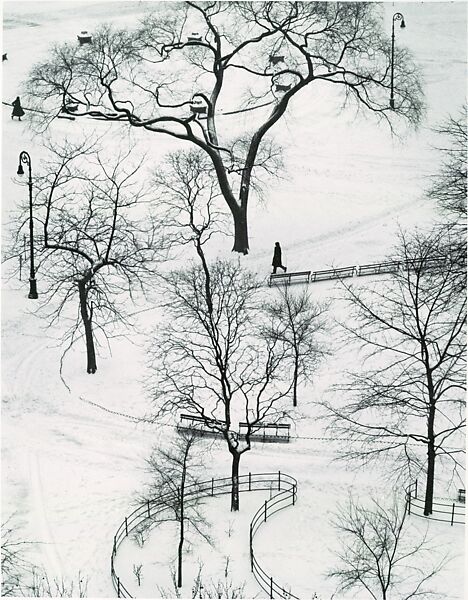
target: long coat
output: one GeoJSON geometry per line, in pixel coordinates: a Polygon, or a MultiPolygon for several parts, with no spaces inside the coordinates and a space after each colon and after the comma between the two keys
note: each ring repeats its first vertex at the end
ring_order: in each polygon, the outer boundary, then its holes
{"type": "Polygon", "coordinates": [[[272,262],[272,266],[275,267],[281,267],[282,265],[282,253],[280,245],[276,246],[275,245],[273,258],[272,262]]]}
{"type": "Polygon", "coordinates": [[[25,113],[25,112],[21,106],[20,98],[18,96],[13,102],[12,104],[13,108],[12,116],[17,117],[22,117],[25,113]]]}

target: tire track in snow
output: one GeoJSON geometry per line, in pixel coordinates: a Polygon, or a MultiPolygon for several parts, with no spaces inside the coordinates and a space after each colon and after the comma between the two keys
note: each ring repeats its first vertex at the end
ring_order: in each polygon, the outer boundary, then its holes
{"type": "Polygon", "coordinates": [[[39,455],[29,450],[29,467],[31,486],[31,492],[33,504],[33,513],[35,516],[35,521],[38,526],[38,536],[45,559],[43,566],[51,579],[64,573],[63,562],[58,551],[56,542],[48,522],[44,499],[43,484],[41,473],[39,455]]]}
{"type": "Polygon", "coordinates": [[[4,391],[4,395],[8,395],[12,397],[28,397],[32,394],[37,394],[37,389],[43,389],[43,379],[40,375],[41,369],[37,369],[38,365],[42,368],[42,362],[37,360],[50,348],[47,344],[38,345],[36,335],[29,343],[22,346],[21,350],[3,361],[3,367],[5,371],[9,373],[9,377],[3,377],[4,391]]]}

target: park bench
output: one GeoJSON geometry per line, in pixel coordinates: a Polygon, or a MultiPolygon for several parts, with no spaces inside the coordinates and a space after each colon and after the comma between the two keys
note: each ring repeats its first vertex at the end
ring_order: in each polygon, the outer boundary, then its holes
{"type": "Polygon", "coordinates": [[[358,276],[387,273],[393,273],[398,271],[400,266],[400,262],[396,261],[390,261],[392,262],[377,263],[371,264],[361,265],[357,268],[357,272],[358,276]]]}
{"type": "Polygon", "coordinates": [[[340,279],[348,277],[353,277],[356,270],[356,266],[351,266],[349,267],[337,268],[325,270],[317,271],[313,272],[310,277],[310,281],[314,282],[323,280],[334,279],[340,279]]]}
{"type": "Polygon", "coordinates": [[[284,284],[288,285],[292,283],[309,283],[311,271],[302,271],[300,272],[296,272],[276,274],[271,274],[269,280],[269,287],[273,284],[284,284]]]}
{"type": "Polygon", "coordinates": [[[92,42],[92,38],[90,34],[86,31],[81,31],[81,32],[77,37],[80,45],[88,44],[92,42]]]}
{"type": "MultiPolygon", "coordinates": [[[[256,440],[264,442],[279,442],[288,443],[290,440],[290,424],[280,423],[275,424],[263,423],[259,422],[253,427],[254,431],[249,438],[252,440],[256,440]]],[[[245,422],[239,422],[239,436],[244,435],[245,436],[248,430],[249,424],[245,422]]]]}
{"type": "Polygon", "coordinates": [[[180,416],[180,420],[176,428],[180,431],[190,431],[201,436],[205,436],[222,437],[223,435],[221,431],[213,429],[208,425],[208,421],[210,421],[214,424],[216,423],[221,428],[225,428],[226,422],[213,419],[209,419],[196,415],[184,414],[183,412],[180,416]]]}
{"type": "Polygon", "coordinates": [[[464,505],[465,501],[466,495],[466,490],[464,489],[458,489],[458,496],[457,498],[458,502],[463,503],[464,505]]]}

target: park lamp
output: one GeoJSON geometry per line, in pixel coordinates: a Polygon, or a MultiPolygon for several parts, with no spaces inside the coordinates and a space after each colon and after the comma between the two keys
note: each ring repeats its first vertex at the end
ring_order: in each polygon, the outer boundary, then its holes
{"type": "Polygon", "coordinates": [[[389,103],[392,110],[395,108],[394,99],[394,53],[395,31],[395,22],[401,21],[400,28],[405,28],[406,26],[403,14],[398,12],[393,15],[392,22],[391,52],[391,82],[390,101],[389,103]]]}
{"type": "Polygon", "coordinates": [[[28,164],[29,174],[28,180],[29,198],[29,229],[30,259],[30,274],[29,281],[30,287],[28,297],[30,299],[38,299],[37,284],[35,276],[34,255],[34,243],[33,220],[33,210],[32,187],[32,177],[31,160],[30,156],[26,151],[22,151],[19,156],[19,160],[17,172],[18,175],[24,175],[23,163],[28,164]]]}

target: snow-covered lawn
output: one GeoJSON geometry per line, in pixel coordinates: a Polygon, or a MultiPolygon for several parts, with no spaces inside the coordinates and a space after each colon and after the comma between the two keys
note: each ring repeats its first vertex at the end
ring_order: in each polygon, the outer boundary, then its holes
{"type": "MultiPolygon", "coordinates": [[[[68,390],[59,374],[61,324],[46,329],[34,312],[35,302],[27,299],[27,282],[8,279],[8,265],[4,265],[2,291],[2,519],[15,512],[21,525],[20,538],[37,542],[31,549],[29,558],[52,574],[75,578],[79,571],[89,578],[88,595],[96,598],[115,596],[110,577],[110,558],[114,533],[147,480],[145,461],[154,446],[162,445],[175,432],[173,427],[133,421],[125,416],[144,417],[151,413],[151,403],[144,391],[148,337],[161,316],[155,306],[159,292],[155,290],[135,308],[135,329],[131,336],[111,341],[111,352],[102,347],[96,375],[86,375],[84,350],[79,343],[66,357],[63,374],[68,390]]],[[[431,129],[449,114],[455,114],[464,102],[466,85],[466,3],[387,3],[385,8],[388,25],[395,10],[403,11],[408,26],[397,40],[413,49],[425,77],[427,116],[419,132],[407,132],[402,139],[392,138],[388,130],[368,119],[340,111],[333,99],[307,91],[294,102],[286,118],[273,132],[285,146],[286,178],[273,183],[266,205],[252,205],[249,216],[251,253],[240,260],[263,277],[268,276],[274,242],[280,239],[290,270],[317,269],[383,260],[394,244],[398,227],[428,226],[440,218],[431,202],[424,197],[428,174],[437,170],[437,153],[429,147],[437,141],[431,129]]],[[[353,353],[333,342],[335,353],[321,366],[313,385],[301,389],[297,424],[290,444],[257,444],[241,458],[241,473],[282,471],[298,479],[298,504],[277,514],[262,527],[256,538],[256,556],[266,571],[300,598],[331,598],[335,584],[325,577],[340,542],[330,522],[331,514],[349,495],[385,501],[391,492],[385,464],[357,472],[335,461],[337,444],[319,439],[326,435],[317,404],[355,360],[353,353]]],[[[3,66],[2,101],[11,102],[20,92],[19,85],[34,62],[44,56],[50,43],[67,40],[105,20],[132,25],[150,3],[136,2],[3,2],[3,51],[9,54],[3,66]]],[[[242,495],[239,515],[229,513],[229,496],[206,500],[205,509],[215,543],[213,548],[201,543],[194,544],[186,558],[185,598],[190,596],[191,580],[201,562],[206,581],[222,579],[228,556],[230,577],[236,586],[245,582],[245,597],[264,597],[250,572],[248,560],[248,523],[269,493],[258,492],[242,495]]],[[[153,531],[142,550],[130,539],[120,546],[116,565],[123,581],[136,597],[158,597],[159,588],[170,589],[169,563],[177,557],[174,531],[169,526],[153,531]],[[132,574],[133,565],[143,563],[141,588],[132,574]]],[[[32,137],[25,122],[11,121],[9,107],[3,107],[3,138],[2,216],[5,231],[9,212],[27,191],[14,183],[19,151],[28,150],[37,169],[44,153],[40,137],[32,137]]],[[[455,557],[432,585],[452,599],[463,599],[464,527],[410,518],[415,538],[427,528],[439,555],[446,551],[455,557]]],[[[207,452],[207,477],[227,477],[231,467],[225,445],[215,442],[207,452]]],[[[324,282],[309,286],[314,298],[331,300],[330,313],[335,318],[346,318],[335,282],[324,282]]],[[[142,148],[150,148],[152,162],[176,146],[165,139],[136,138],[142,148]]],[[[95,123],[60,121],[53,125],[56,134],[91,133],[95,123]]],[[[449,484],[449,474],[440,471],[437,496],[452,497],[457,483],[449,484]]],[[[230,256],[230,240],[211,249],[213,255],[230,256]]]]}

